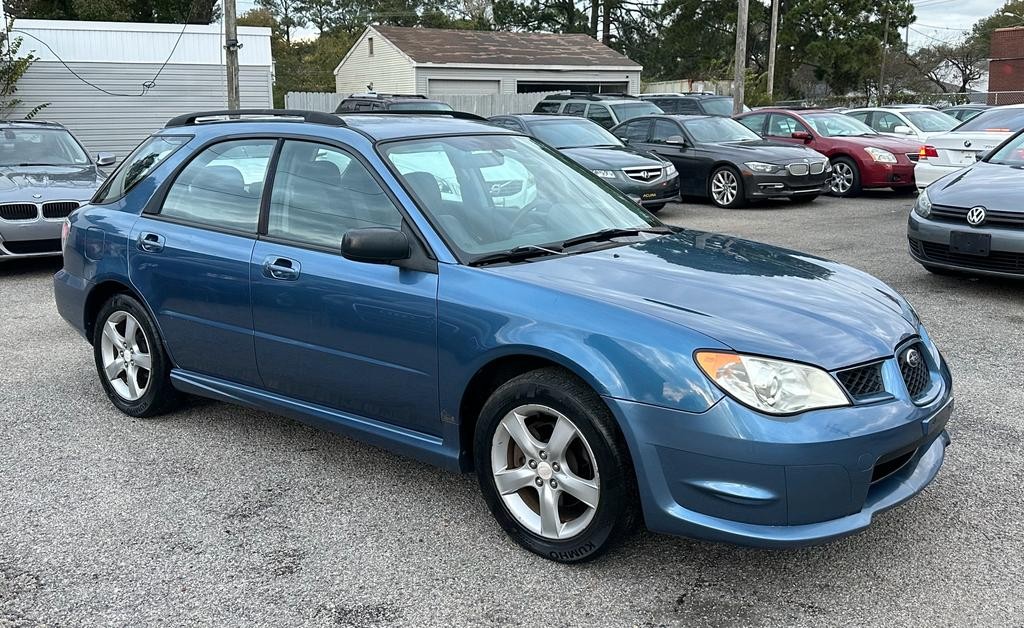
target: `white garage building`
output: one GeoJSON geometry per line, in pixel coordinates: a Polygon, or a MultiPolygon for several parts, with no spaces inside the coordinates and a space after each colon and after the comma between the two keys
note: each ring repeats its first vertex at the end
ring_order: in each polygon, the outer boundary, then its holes
{"type": "Polygon", "coordinates": [[[441,95],[474,94],[510,94],[569,90],[578,91],[639,93],[642,66],[586,35],[437,29],[379,26],[369,26],[335,69],[337,94],[346,95],[370,90],[383,93],[441,95]]]}

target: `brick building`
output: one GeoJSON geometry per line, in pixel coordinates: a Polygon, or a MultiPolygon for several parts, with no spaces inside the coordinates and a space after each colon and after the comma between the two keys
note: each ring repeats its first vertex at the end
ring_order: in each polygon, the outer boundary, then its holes
{"type": "Polygon", "coordinates": [[[995,105],[1024,103],[1024,27],[999,28],[992,33],[989,66],[989,88],[988,103],[995,105]]]}

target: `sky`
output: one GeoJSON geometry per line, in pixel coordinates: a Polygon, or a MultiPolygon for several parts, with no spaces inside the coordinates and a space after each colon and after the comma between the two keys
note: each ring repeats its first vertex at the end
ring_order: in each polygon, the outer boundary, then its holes
{"type": "Polygon", "coordinates": [[[933,43],[937,40],[944,41],[954,41],[970,31],[971,27],[980,19],[988,16],[1000,9],[1006,0],[912,0],[917,18],[916,23],[910,26],[909,33],[905,33],[911,50],[933,43]]]}

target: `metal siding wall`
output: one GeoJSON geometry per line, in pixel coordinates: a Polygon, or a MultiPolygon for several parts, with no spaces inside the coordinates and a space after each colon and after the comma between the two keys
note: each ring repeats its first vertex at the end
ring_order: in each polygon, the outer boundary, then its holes
{"type": "Polygon", "coordinates": [[[413,67],[408,59],[390,42],[378,33],[372,32],[357,43],[344,65],[340,67],[336,77],[336,92],[346,97],[352,93],[366,92],[368,83],[373,82],[374,91],[384,93],[427,93],[423,91],[416,91],[413,67]],[[370,35],[374,40],[374,55],[369,57],[367,40],[370,35]]]}
{"type": "Polygon", "coordinates": [[[640,89],[640,70],[611,71],[599,70],[589,70],[584,67],[568,71],[554,70],[538,70],[516,67],[488,69],[476,68],[446,68],[442,66],[417,66],[416,71],[416,91],[423,94],[427,93],[429,79],[479,79],[500,80],[502,94],[516,94],[517,81],[584,82],[620,82],[628,81],[630,93],[637,94],[640,89]]]}
{"type": "MultiPolygon", "coordinates": [[[[565,92],[547,92],[543,93],[472,95],[463,94],[449,95],[432,95],[431,97],[451,104],[456,110],[469,112],[484,116],[489,116],[512,113],[530,112],[537,103],[549,94],[565,92]]],[[[314,92],[290,92],[284,96],[287,108],[333,112],[342,98],[341,94],[314,92]]]]}
{"type": "MultiPolygon", "coordinates": [[[[147,136],[164,125],[173,116],[192,111],[226,108],[226,75],[222,65],[168,65],[157,80],[157,85],[143,97],[107,95],[81,82],[58,62],[40,61],[33,65],[19,82],[17,95],[23,102],[22,111],[44,102],[51,103],[36,118],[56,121],[66,125],[91,153],[110,150],[122,158],[147,136]]],[[[102,63],[76,63],[68,64],[81,76],[107,90],[120,94],[138,94],[144,81],[152,79],[158,68],[158,64],[102,63]]],[[[241,106],[252,108],[272,107],[270,67],[244,66],[240,70],[241,106]]]]}

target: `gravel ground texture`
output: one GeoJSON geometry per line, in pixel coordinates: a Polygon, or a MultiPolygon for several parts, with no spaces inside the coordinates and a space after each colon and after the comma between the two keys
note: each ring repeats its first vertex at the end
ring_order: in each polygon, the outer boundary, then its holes
{"type": "Polygon", "coordinates": [[[905,222],[913,198],[878,192],[861,199],[822,199],[807,205],[780,203],[730,211],[695,202],[670,205],[661,214],[670,223],[762,240],[845,262],[879,276],[911,299],[954,372],[957,401],[945,466],[929,488],[905,505],[877,517],[869,531],[820,547],[790,551],[749,549],[638,532],[626,545],[594,563],[573,567],[554,564],[523,551],[508,540],[486,510],[473,477],[453,474],[270,414],[200,400],[159,420],[133,420],[117,412],[105,397],[93,368],[90,347],[63,322],[54,309],[51,280],[59,261],[11,262],[0,268],[0,626],[266,625],[271,626],[496,625],[867,626],[1022,626],[1024,613],[1024,283],[929,275],[906,252],[905,222]]]}

